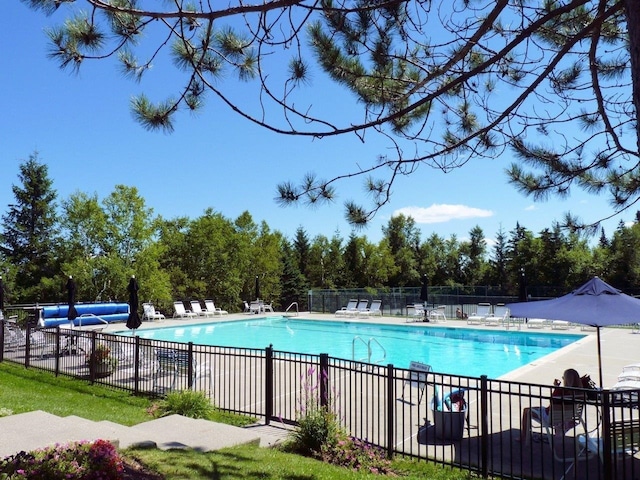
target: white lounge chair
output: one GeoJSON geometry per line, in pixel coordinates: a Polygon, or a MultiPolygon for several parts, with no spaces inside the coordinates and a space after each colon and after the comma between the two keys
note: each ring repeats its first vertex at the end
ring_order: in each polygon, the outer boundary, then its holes
{"type": "Polygon", "coordinates": [[[353,315],[356,310],[358,304],[358,300],[356,299],[350,299],[348,302],[347,306],[343,307],[335,312],[336,317],[337,316],[348,316],[353,315]]]}
{"type": "Polygon", "coordinates": [[[370,306],[367,310],[368,316],[382,316],[381,306],[382,302],[382,300],[373,300],[370,306]]]}
{"type": "Polygon", "coordinates": [[[491,315],[491,304],[487,303],[479,303],[477,307],[475,312],[468,316],[467,320],[467,324],[483,324],[487,316],[491,315]]]}
{"type": "Polygon", "coordinates": [[[191,307],[191,311],[197,315],[198,316],[207,317],[215,315],[213,314],[215,313],[211,313],[207,310],[203,310],[199,301],[197,300],[192,300],[191,302],[190,300],[191,307]]]}
{"type": "Polygon", "coordinates": [[[530,318],[528,319],[527,320],[527,327],[530,328],[535,328],[540,329],[545,328],[550,325],[550,321],[546,319],[536,318],[530,318]]]}
{"type": "Polygon", "coordinates": [[[503,304],[499,304],[494,307],[494,311],[490,314],[485,317],[484,324],[488,326],[498,326],[503,325],[508,322],[509,316],[509,309],[503,304]]]}
{"type": "Polygon", "coordinates": [[[353,316],[358,316],[367,317],[368,315],[368,309],[369,301],[367,300],[359,300],[355,312],[354,311],[353,316]]]}
{"type": "Polygon", "coordinates": [[[551,325],[552,329],[563,330],[567,330],[573,328],[574,326],[571,322],[562,320],[552,320],[551,325]]]}
{"type": "Polygon", "coordinates": [[[176,318],[193,318],[197,317],[197,314],[196,314],[190,310],[186,310],[183,303],[180,301],[176,301],[178,302],[174,302],[174,313],[173,317],[176,318]]]}
{"type": "Polygon", "coordinates": [[[213,300],[205,300],[205,305],[206,311],[214,315],[227,315],[229,311],[223,310],[220,308],[216,307],[213,300]]]}
{"type": "Polygon", "coordinates": [[[159,320],[164,320],[165,316],[160,312],[156,311],[154,306],[150,303],[143,303],[143,313],[142,320],[150,321],[159,320]]]}

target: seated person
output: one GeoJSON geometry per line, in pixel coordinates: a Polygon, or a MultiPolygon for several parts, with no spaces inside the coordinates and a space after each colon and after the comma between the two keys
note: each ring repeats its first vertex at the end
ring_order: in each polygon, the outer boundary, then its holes
{"type": "MultiPolygon", "coordinates": [[[[520,441],[529,443],[528,442],[530,436],[531,420],[535,419],[544,424],[548,424],[551,409],[551,405],[545,406],[531,407],[524,407],[522,416],[520,441]]],[[[566,389],[561,386],[561,381],[555,378],[554,383],[555,388],[552,394],[551,404],[562,404],[565,397],[575,398],[575,392],[566,389]]],[[[562,382],[564,387],[575,388],[584,388],[579,373],[574,369],[568,369],[563,372],[562,382]]]]}
{"type": "Polygon", "coordinates": [[[456,310],[456,317],[459,319],[464,319],[468,318],[468,316],[467,314],[462,312],[462,310],[458,307],[456,310]]]}

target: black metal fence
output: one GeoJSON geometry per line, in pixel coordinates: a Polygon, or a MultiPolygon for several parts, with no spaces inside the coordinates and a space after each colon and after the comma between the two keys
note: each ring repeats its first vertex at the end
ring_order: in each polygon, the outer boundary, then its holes
{"type": "Polygon", "coordinates": [[[403,455],[467,469],[486,477],[491,475],[516,479],[637,479],[640,475],[638,452],[640,433],[638,391],[620,391],[571,389],[563,402],[569,406],[546,428],[533,421],[532,437],[520,440],[523,425],[522,410],[549,404],[553,389],[547,386],[491,379],[450,375],[432,371],[412,370],[330,357],[272,350],[203,346],[69,329],[21,329],[2,320],[0,359],[55,373],[79,378],[140,394],[162,395],[169,391],[191,388],[206,392],[217,407],[231,412],[263,418],[266,423],[279,422],[294,424],[303,408],[314,402],[331,406],[351,435],[383,448],[391,455],[403,455]],[[90,362],[97,351],[109,368],[98,368],[90,362]]]}

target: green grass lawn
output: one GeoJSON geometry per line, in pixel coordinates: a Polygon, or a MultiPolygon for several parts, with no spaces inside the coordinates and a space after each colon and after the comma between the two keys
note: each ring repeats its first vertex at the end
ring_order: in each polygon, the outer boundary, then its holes
{"type": "MultiPolygon", "coordinates": [[[[380,475],[354,472],[276,449],[261,448],[256,446],[242,446],[206,453],[187,450],[162,451],[155,449],[129,449],[122,452],[125,458],[134,458],[143,465],[160,474],[165,480],[182,479],[214,479],[219,480],[248,479],[287,480],[380,479],[380,475]]],[[[36,410],[41,410],[60,416],[75,415],[96,421],[107,420],[128,426],[151,420],[146,408],[152,405],[152,400],[81,381],[65,377],[56,377],[51,374],[3,362],[0,366],[0,409],[10,409],[14,414],[36,410]]],[[[455,480],[477,478],[468,472],[436,465],[402,459],[396,459],[393,468],[405,479],[455,480]]],[[[222,413],[212,420],[237,424],[236,416],[222,413]]]]}

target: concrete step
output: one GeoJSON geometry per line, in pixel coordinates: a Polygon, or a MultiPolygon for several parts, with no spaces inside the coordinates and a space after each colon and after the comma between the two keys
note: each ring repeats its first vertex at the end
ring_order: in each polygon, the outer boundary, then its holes
{"type": "Polygon", "coordinates": [[[153,420],[129,427],[106,421],[96,422],[75,416],[61,417],[42,411],[34,411],[0,418],[0,458],[15,454],[21,451],[29,451],[44,447],[76,441],[104,439],[117,443],[120,449],[135,446],[156,446],[161,449],[182,448],[190,448],[201,451],[211,451],[242,444],[265,444],[270,445],[278,441],[277,436],[269,436],[267,432],[262,430],[266,437],[266,441],[261,442],[260,430],[237,427],[225,424],[173,415],[153,420]]]}

